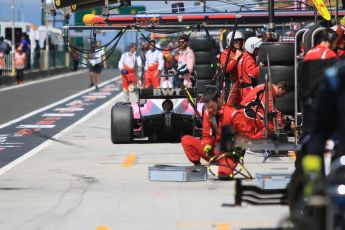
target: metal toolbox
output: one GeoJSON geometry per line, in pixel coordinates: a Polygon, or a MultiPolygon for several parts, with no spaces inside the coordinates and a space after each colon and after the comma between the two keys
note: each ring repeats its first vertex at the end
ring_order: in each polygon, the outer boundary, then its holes
{"type": "Polygon", "coordinates": [[[151,181],[163,181],[182,182],[205,181],[207,180],[207,167],[205,166],[183,166],[163,165],[155,165],[152,167],[148,167],[149,179],[151,181]]]}
{"type": "Polygon", "coordinates": [[[286,189],[288,184],[290,181],[291,177],[291,173],[287,173],[283,172],[285,173],[258,173],[256,174],[257,186],[261,188],[262,189],[286,189]]]}

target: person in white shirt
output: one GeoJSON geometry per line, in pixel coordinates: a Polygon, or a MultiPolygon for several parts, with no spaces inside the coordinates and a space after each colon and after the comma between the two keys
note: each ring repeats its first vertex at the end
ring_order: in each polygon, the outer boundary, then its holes
{"type": "Polygon", "coordinates": [[[120,60],[118,64],[118,68],[122,76],[123,90],[124,94],[125,92],[126,101],[130,100],[129,99],[129,91],[132,91],[134,87],[134,84],[138,83],[138,79],[135,71],[137,67],[141,67],[142,63],[141,58],[136,55],[136,49],[137,47],[135,43],[131,43],[129,49],[129,51],[122,54],[120,60]]]}
{"type": "Polygon", "coordinates": [[[147,51],[145,55],[146,59],[145,66],[144,71],[145,69],[144,82],[144,88],[148,88],[152,86],[155,88],[159,88],[160,86],[160,77],[162,72],[164,68],[164,61],[162,52],[161,52],[155,48],[156,43],[153,39],[150,42],[150,50],[147,51]]]}
{"type": "Polygon", "coordinates": [[[89,70],[90,72],[90,76],[89,74],[90,80],[90,87],[91,87],[95,86],[97,91],[99,89],[98,87],[101,71],[102,73],[102,65],[106,68],[105,56],[105,52],[103,48],[99,48],[101,47],[101,42],[99,41],[96,42],[96,47],[94,53],[91,54],[90,63],[91,66],[89,70]]]}

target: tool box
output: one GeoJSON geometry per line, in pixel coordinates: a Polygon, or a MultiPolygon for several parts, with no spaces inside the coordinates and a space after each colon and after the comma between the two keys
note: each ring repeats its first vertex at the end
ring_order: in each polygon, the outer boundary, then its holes
{"type": "Polygon", "coordinates": [[[282,173],[258,173],[256,174],[257,186],[262,189],[285,189],[290,181],[291,177],[291,173],[287,173],[286,172],[282,173]]]}
{"type": "Polygon", "coordinates": [[[149,167],[148,169],[149,179],[151,181],[163,181],[182,182],[205,181],[207,180],[207,167],[205,166],[184,166],[162,165],[154,165],[153,167],[149,167]]]}

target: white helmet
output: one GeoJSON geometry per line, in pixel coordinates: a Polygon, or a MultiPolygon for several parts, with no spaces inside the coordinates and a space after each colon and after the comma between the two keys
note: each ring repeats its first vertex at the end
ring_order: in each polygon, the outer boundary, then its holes
{"type": "MultiPolygon", "coordinates": [[[[236,31],[235,34],[234,39],[244,39],[243,33],[242,33],[238,31],[236,31]]],[[[233,32],[229,32],[231,33],[228,33],[226,40],[227,38],[227,46],[230,46],[233,32]]]]}
{"type": "Polygon", "coordinates": [[[245,49],[248,53],[253,54],[255,49],[260,47],[259,46],[262,44],[262,39],[260,39],[256,37],[251,37],[247,39],[244,46],[245,49]]]}

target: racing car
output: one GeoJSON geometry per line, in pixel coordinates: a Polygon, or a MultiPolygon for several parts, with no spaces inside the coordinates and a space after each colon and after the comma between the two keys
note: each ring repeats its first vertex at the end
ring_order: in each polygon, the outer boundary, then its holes
{"type": "MultiPolygon", "coordinates": [[[[198,135],[201,130],[201,123],[196,114],[202,114],[203,107],[203,103],[198,103],[193,107],[186,97],[184,89],[179,88],[153,88],[149,89],[138,89],[138,93],[139,101],[145,99],[146,99],[146,103],[142,104],[138,103],[134,104],[119,102],[112,107],[111,114],[111,139],[114,144],[121,143],[129,143],[138,138],[147,138],[151,141],[179,141],[182,136],[186,134],[193,135],[198,135]]],[[[191,87],[188,91],[188,95],[194,98],[196,97],[196,89],[191,87]]]]}

